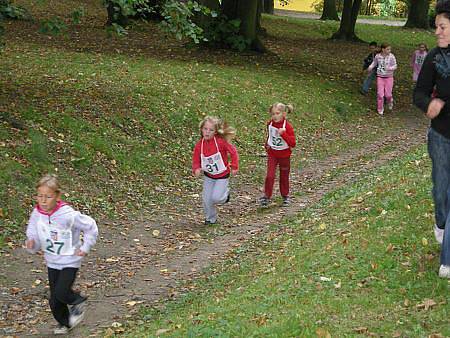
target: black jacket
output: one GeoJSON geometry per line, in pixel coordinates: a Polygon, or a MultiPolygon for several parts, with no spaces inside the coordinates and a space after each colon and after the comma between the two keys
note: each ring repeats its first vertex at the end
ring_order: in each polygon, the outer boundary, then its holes
{"type": "Polygon", "coordinates": [[[416,106],[426,113],[429,104],[434,96],[442,100],[446,103],[438,116],[431,120],[431,127],[436,131],[450,140],[450,46],[446,48],[434,47],[427,55],[422,66],[413,94],[413,101],[416,106]]]}
{"type": "Polygon", "coordinates": [[[363,70],[365,70],[370,66],[373,61],[374,57],[377,54],[375,53],[370,53],[363,61],[363,70]]]}

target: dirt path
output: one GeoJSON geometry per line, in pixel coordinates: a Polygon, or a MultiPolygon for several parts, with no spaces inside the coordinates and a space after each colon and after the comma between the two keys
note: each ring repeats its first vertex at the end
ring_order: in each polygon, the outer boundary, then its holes
{"type": "MultiPolygon", "coordinates": [[[[99,335],[113,325],[115,330],[132,318],[141,305],[156,306],[160,301],[175,297],[183,290],[178,283],[195,278],[206,267],[216,260],[224,259],[231,250],[267,230],[267,225],[279,222],[285,217],[295,214],[320,200],[324,194],[356,180],[360,176],[401,155],[409,149],[425,143],[426,120],[416,113],[401,119],[398,128],[383,135],[376,141],[323,160],[314,161],[301,170],[292,172],[293,204],[284,210],[274,203],[265,210],[258,209],[255,202],[260,193],[258,187],[241,184],[233,189],[232,202],[222,208],[221,213],[230,215],[219,227],[209,228],[202,225],[201,204],[199,195],[192,196],[193,204],[180,206],[184,212],[167,211],[158,213],[151,219],[138,221],[133,224],[101,224],[101,237],[94,250],[87,258],[82,269],[77,285],[82,292],[89,295],[88,313],[83,324],[71,333],[71,337],[85,337],[89,335],[99,335]]],[[[26,254],[23,249],[15,249],[0,260],[0,335],[22,336],[33,335],[43,337],[51,334],[53,320],[48,309],[47,300],[46,276],[41,257],[26,254]]]]}

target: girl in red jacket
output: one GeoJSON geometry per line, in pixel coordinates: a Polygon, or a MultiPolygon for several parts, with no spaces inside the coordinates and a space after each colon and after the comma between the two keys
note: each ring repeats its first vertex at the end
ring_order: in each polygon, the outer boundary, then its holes
{"type": "Polygon", "coordinates": [[[206,116],[200,124],[200,128],[201,140],[195,145],[193,154],[192,165],[193,174],[198,177],[203,173],[204,177],[203,190],[203,204],[205,216],[205,225],[215,224],[217,220],[217,214],[216,205],[229,202],[230,196],[228,187],[230,174],[236,175],[238,171],[238,154],[236,148],[229,142],[235,136],[235,132],[234,128],[228,126],[216,117],[206,116]],[[231,156],[231,163],[227,162],[231,156]]]}
{"type": "Polygon", "coordinates": [[[275,103],[268,109],[272,119],[267,124],[268,137],[265,144],[268,156],[267,165],[267,171],[264,189],[264,195],[260,200],[260,206],[266,206],[272,196],[275,177],[276,166],[278,165],[280,169],[280,192],[283,199],[283,206],[289,205],[289,182],[290,164],[291,148],[295,147],[296,143],[294,131],[292,126],[286,119],[286,114],[293,111],[292,105],[286,105],[282,103],[275,103]]]}

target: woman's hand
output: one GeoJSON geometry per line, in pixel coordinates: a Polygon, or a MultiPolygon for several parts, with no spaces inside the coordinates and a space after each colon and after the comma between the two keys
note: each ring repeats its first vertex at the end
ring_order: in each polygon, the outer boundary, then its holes
{"type": "Polygon", "coordinates": [[[437,116],[438,116],[445,104],[445,101],[442,100],[438,98],[433,98],[428,106],[427,112],[426,115],[428,118],[433,119],[437,116]]]}
{"type": "Polygon", "coordinates": [[[231,173],[233,177],[234,176],[237,175],[238,171],[237,169],[231,169],[231,173]]]}

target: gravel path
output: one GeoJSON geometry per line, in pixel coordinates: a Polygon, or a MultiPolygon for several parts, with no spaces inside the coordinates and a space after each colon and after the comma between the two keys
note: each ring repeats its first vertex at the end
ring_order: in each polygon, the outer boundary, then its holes
{"type": "MultiPolygon", "coordinates": [[[[310,13],[300,12],[288,10],[279,9],[275,9],[274,14],[278,16],[287,16],[306,19],[313,19],[317,20],[320,19],[320,15],[315,13],[310,13]]],[[[357,19],[357,23],[368,24],[380,25],[395,26],[404,26],[405,22],[404,20],[388,20],[374,19],[370,19],[360,18],[362,19],[357,19]]]]}

